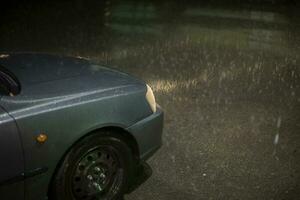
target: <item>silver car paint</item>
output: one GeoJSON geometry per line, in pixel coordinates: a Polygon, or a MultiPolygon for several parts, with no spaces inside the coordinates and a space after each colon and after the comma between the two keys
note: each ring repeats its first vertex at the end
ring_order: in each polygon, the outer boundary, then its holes
{"type": "MultiPolygon", "coordinates": [[[[11,55],[5,60],[0,58],[0,63],[16,74],[22,85],[22,89],[20,94],[13,97],[3,96],[0,102],[0,106],[4,107],[15,120],[20,131],[22,144],[24,148],[25,170],[26,171],[42,167],[48,167],[47,173],[40,176],[34,177],[26,180],[26,191],[36,191],[34,192],[26,193],[26,199],[39,199],[47,194],[48,186],[59,161],[73,144],[86,134],[94,130],[104,127],[119,127],[125,129],[153,114],[145,98],[146,88],[145,83],[129,76],[129,75],[91,64],[84,60],[74,60],[67,58],[70,67],[74,61],[80,63],[69,74],[63,74],[59,77],[56,66],[43,65],[43,63],[56,63],[63,62],[64,58],[58,58],[54,56],[30,54],[18,54],[11,55]],[[36,142],[36,138],[39,133],[44,133],[48,135],[48,141],[42,145],[36,142]],[[30,72],[32,68],[36,69],[36,73],[30,72]],[[47,76],[45,77],[35,77],[37,76],[47,76]],[[23,68],[26,64],[27,68],[23,68]]],[[[143,155],[150,149],[144,148],[141,153],[143,155]]],[[[154,146],[156,150],[160,145],[160,142],[154,146]]],[[[139,136],[139,140],[143,140],[143,136],[139,136]]],[[[141,135],[136,130],[135,135],[141,135]]],[[[62,68],[69,65],[62,65],[62,68]]],[[[0,127],[2,132],[4,127],[0,127]]],[[[69,72],[66,69],[64,73],[69,72]]]]}

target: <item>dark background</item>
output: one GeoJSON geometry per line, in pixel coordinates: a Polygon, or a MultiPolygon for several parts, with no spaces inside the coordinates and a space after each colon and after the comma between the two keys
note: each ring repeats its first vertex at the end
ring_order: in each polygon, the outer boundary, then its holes
{"type": "Polygon", "coordinates": [[[108,64],[146,80],[154,89],[158,103],[163,107],[166,113],[164,137],[164,146],[149,162],[153,169],[153,176],[135,191],[125,199],[157,200],[236,199],[299,199],[300,195],[300,132],[300,97],[299,93],[300,81],[299,55],[300,49],[300,10],[299,1],[270,0],[260,1],[256,0],[194,1],[161,1],[157,0],[139,1],[119,1],[115,0],[91,1],[76,0],[62,1],[14,0],[1,3],[0,34],[0,51],[32,51],[86,57],[101,63],[108,64]]]}

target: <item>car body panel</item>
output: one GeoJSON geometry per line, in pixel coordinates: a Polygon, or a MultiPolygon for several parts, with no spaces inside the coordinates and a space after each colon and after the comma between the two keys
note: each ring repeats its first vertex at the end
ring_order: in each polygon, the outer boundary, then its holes
{"type": "Polygon", "coordinates": [[[1,149],[0,154],[0,160],[2,161],[0,167],[0,189],[1,199],[4,200],[18,199],[22,199],[24,195],[24,182],[22,181],[24,169],[24,162],[22,146],[17,127],[14,120],[4,109],[0,107],[0,124],[1,128],[0,135],[0,145],[1,149]]]}
{"type": "Polygon", "coordinates": [[[162,143],[163,120],[164,117],[163,112],[160,106],[158,106],[155,113],[149,116],[135,124],[127,128],[127,129],[135,138],[136,139],[139,146],[140,155],[140,159],[145,161],[146,160],[150,157],[161,147],[162,143]]]}
{"type": "MultiPolygon", "coordinates": [[[[25,179],[26,200],[39,200],[45,198],[47,195],[49,185],[57,167],[72,145],[91,132],[104,127],[118,127],[127,131],[122,134],[130,134],[131,129],[138,138],[140,143],[146,144],[150,136],[141,136],[143,131],[140,127],[148,127],[144,123],[137,123],[153,115],[154,115],[145,97],[147,90],[146,84],[141,81],[126,74],[100,66],[92,64],[85,60],[51,56],[47,55],[25,54],[10,54],[4,59],[0,59],[0,64],[7,68],[17,76],[21,84],[21,91],[19,95],[13,96],[2,96],[0,103],[15,120],[20,131],[24,149],[25,167],[24,171],[27,172],[42,168],[47,170],[42,174],[25,179]],[[41,133],[46,134],[49,139],[43,144],[36,142],[36,137],[41,133]],[[46,77],[35,77],[44,72],[46,77]],[[57,72],[59,69],[64,72],[63,74],[57,72]],[[69,73],[67,68],[72,68],[69,73]],[[66,63],[61,65],[58,63],[66,63]]],[[[151,127],[148,128],[147,133],[150,134],[151,127]]],[[[149,151],[145,147],[141,151],[149,151]]],[[[157,126],[153,126],[153,132],[154,130],[157,126]]],[[[144,145],[137,145],[141,147],[144,145]]]]}
{"type": "Polygon", "coordinates": [[[131,84],[136,85],[144,85],[144,82],[126,74],[103,66],[94,64],[84,59],[66,57],[44,54],[20,53],[8,54],[5,56],[0,57],[0,65],[6,68],[15,75],[21,84],[21,93],[17,95],[25,100],[31,99],[35,101],[44,99],[45,98],[57,97],[71,95],[80,95],[80,93],[98,91],[131,84]]]}

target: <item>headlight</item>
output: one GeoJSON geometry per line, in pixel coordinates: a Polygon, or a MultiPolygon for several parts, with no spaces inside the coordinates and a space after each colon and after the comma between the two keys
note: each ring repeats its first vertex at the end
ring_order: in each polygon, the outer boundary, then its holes
{"type": "Polygon", "coordinates": [[[155,97],[151,88],[147,83],[147,89],[146,98],[151,108],[154,113],[156,112],[156,102],[155,97]]]}

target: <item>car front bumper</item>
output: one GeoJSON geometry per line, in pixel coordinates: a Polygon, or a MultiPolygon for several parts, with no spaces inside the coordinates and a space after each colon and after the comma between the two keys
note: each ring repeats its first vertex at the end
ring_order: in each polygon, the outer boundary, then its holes
{"type": "Polygon", "coordinates": [[[163,123],[164,115],[162,110],[160,106],[158,105],[155,113],[131,126],[127,128],[127,132],[128,130],[135,138],[138,144],[140,156],[140,160],[145,161],[149,158],[161,147],[162,143],[162,139],[163,123]]]}

